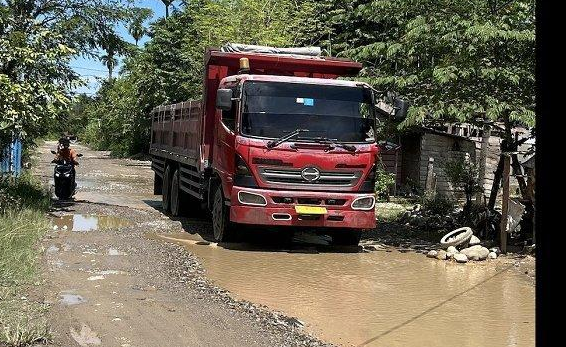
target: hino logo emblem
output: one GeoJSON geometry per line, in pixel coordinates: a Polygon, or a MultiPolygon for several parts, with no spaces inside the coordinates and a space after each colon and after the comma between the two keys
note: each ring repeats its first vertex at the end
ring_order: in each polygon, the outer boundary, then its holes
{"type": "Polygon", "coordinates": [[[320,177],[320,172],[317,168],[311,167],[307,167],[301,171],[301,175],[303,179],[310,182],[318,180],[320,177]]]}

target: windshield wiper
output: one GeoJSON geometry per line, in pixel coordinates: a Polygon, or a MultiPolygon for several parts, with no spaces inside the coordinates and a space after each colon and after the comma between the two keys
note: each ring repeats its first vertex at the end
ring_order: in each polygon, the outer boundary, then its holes
{"type": "Polygon", "coordinates": [[[356,152],[356,147],[352,145],[350,145],[337,141],[332,140],[326,137],[315,137],[309,139],[319,143],[323,143],[331,145],[335,147],[339,147],[351,152],[356,152]]]}
{"type": "Polygon", "coordinates": [[[279,138],[275,140],[272,140],[267,143],[267,147],[269,148],[273,148],[277,146],[295,136],[301,133],[310,131],[307,129],[301,129],[299,128],[290,133],[279,138]]]}

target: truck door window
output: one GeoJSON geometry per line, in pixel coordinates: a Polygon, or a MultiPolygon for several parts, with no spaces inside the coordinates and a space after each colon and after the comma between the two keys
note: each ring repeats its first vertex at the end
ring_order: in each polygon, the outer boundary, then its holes
{"type": "MultiPolygon", "coordinates": [[[[232,106],[230,110],[229,111],[223,110],[222,111],[222,123],[228,128],[232,131],[235,131],[235,127],[237,111],[237,106],[238,106],[236,101],[232,101],[232,106]]],[[[236,88],[234,87],[235,88],[231,88],[233,93],[233,97],[235,97],[237,92],[236,88]]]]}

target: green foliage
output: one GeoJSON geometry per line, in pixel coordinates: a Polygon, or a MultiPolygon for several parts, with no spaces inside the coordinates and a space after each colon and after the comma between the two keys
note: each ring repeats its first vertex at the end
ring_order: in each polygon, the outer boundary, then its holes
{"type": "Polygon", "coordinates": [[[421,199],[421,203],[423,207],[423,209],[433,215],[446,215],[455,209],[456,202],[448,197],[442,194],[434,193],[425,193],[421,199]]]}
{"type": "Polygon", "coordinates": [[[56,116],[69,105],[69,90],[80,83],[79,76],[68,66],[71,58],[78,55],[94,55],[94,51],[100,46],[103,38],[114,32],[114,25],[119,21],[125,20],[129,15],[128,6],[117,0],[58,0],[16,1],[0,0],[0,148],[8,141],[12,133],[19,133],[29,144],[35,138],[46,133],[56,116]]]}
{"type": "Polygon", "coordinates": [[[16,178],[9,176],[0,176],[0,215],[6,213],[10,210],[16,210],[27,209],[44,211],[48,209],[50,202],[49,197],[45,191],[41,186],[40,182],[28,171],[24,171],[20,177],[16,178]]]}
{"type": "Polygon", "coordinates": [[[386,172],[383,168],[377,168],[376,173],[375,191],[378,197],[382,199],[387,199],[389,195],[390,187],[395,184],[395,174],[386,172]]]}
{"type": "Polygon", "coordinates": [[[136,46],[138,45],[138,41],[145,35],[147,34],[147,30],[144,26],[143,23],[152,16],[153,12],[151,9],[145,8],[138,8],[134,10],[132,20],[128,27],[128,31],[135,41],[136,46]]]}
{"type": "Polygon", "coordinates": [[[407,119],[402,123],[403,127],[439,120],[460,121],[473,121],[477,118],[485,118],[493,120],[510,120],[511,124],[518,123],[533,126],[535,101],[534,52],[535,35],[534,0],[507,1],[474,1],[379,0],[359,0],[337,6],[336,1],[326,1],[319,6],[324,7],[331,3],[336,12],[330,15],[329,30],[334,32],[333,50],[363,63],[365,67],[362,76],[378,89],[395,91],[407,97],[412,103],[407,119]]]}
{"type": "Polygon", "coordinates": [[[477,165],[467,157],[461,157],[461,158],[449,160],[443,164],[442,169],[454,187],[463,191],[466,196],[466,206],[468,209],[471,205],[473,194],[482,190],[479,184],[479,169],[477,165]]]}

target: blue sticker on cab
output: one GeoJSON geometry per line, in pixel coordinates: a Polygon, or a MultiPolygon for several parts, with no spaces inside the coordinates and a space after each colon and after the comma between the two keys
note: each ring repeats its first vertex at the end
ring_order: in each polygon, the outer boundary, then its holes
{"type": "Polygon", "coordinates": [[[307,106],[314,106],[314,99],[310,98],[304,98],[304,105],[307,106]]]}

